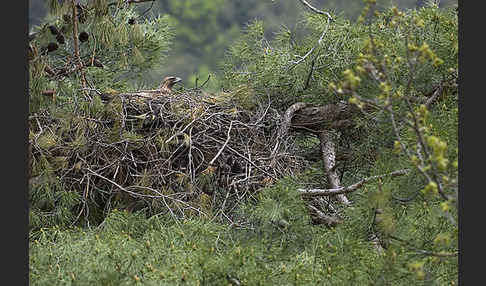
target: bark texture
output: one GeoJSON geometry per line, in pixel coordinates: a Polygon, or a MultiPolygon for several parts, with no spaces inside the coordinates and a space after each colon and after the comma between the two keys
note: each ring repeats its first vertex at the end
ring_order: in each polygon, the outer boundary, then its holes
{"type": "Polygon", "coordinates": [[[309,132],[318,133],[324,130],[332,129],[347,128],[352,126],[352,117],[359,112],[359,109],[354,106],[342,101],[335,104],[329,104],[324,106],[314,107],[305,107],[298,110],[293,115],[291,122],[291,128],[309,132]]]}
{"type": "MultiPolygon", "coordinates": [[[[324,169],[326,175],[328,180],[329,188],[333,189],[337,189],[341,187],[340,179],[336,171],[335,164],[335,146],[333,140],[333,136],[332,131],[328,130],[324,130],[319,133],[320,141],[321,151],[324,169]]],[[[340,202],[346,205],[350,205],[350,202],[344,194],[339,194],[335,196],[340,202]]]]}

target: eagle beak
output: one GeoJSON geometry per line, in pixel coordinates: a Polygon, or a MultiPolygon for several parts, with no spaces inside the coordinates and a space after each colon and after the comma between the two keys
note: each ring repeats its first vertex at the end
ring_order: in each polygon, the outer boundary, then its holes
{"type": "Polygon", "coordinates": [[[176,77],[174,81],[174,83],[182,82],[182,79],[180,77],[176,77]]]}

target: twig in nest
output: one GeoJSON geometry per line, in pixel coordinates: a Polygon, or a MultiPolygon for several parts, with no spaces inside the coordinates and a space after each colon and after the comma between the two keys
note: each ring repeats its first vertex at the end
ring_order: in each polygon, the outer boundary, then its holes
{"type": "Polygon", "coordinates": [[[204,214],[202,211],[181,200],[168,196],[162,194],[156,190],[152,188],[141,186],[136,186],[137,188],[149,190],[157,194],[157,196],[138,193],[133,192],[124,187],[109,179],[104,176],[97,173],[88,168],[87,169],[88,171],[94,175],[103,179],[109,182],[121,190],[129,194],[134,197],[138,197],[159,198],[165,198],[176,201],[177,202],[183,204],[189,208],[201,213],[204,214]]]}
{"type": "Polygon", "coordinates": [[[210,161],[209,165],[213,165],[213,164],[215,161],[220,155],[227,145],[230,139],[230,134],[232,127],[234,121],[231,121],[230,124],[227,134],[227,139],[221,148],[212,160],[210,161]]]}
{"type": "MultiPolygon", "coordinates": [[[[229,146],[227,146],[228,149],[251,164],[253,166],[261,171],[273,179],[277,180],[276,179],[276,177],[269,173],[259,166],[257,165],[252,161],[248,158],[243,155],[239,152],[229,146]]],[[[215,141],[220,143],[220,141],[214,138],[211,138],[215,141]]]]}

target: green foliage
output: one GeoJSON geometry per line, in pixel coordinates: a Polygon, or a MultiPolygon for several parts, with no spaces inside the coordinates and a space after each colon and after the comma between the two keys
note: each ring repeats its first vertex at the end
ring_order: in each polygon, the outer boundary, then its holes
{"type": "Polygon", "coordinates": [[[78,33],[87,32],[89,36],[85,43],[78,40],[80,60],[87,66],[83,71],[71,72],[73,68],[79,64],[74,52],[73,27],[71,16],[70,1],[64,1],[60,7],[58,1],[51,1],[51,14],[47,16],[47,21],[44,25],[36,27],[36,38],[29,43],[37,52],[37,56],[32,60],[29,70],[30,112],[38,112],[54,103],[57,106],[72,107],[77,105],[78,89],[83,88],[82,81],[87,80],[89,84],[104,92],[109,89],[128,88],[130,80],[141,79],[141,73],[155,66],[160,65],[167,56],[173,33],[172,29],[169,25],[168,17],[162,16],[147,20],[142,20],[130,25],[128,20],[139,16],[138,12],[131,6],[108,5],[108,1],[88,1],[83,11],[79,9],[78,13],[84,13],[85,20],[77,23],[78,33]],[[43,52],[48,43],[57,43],[57,36],[52,34],[48,26],[54,26],[65,39],[65,44],[58,43],[57,49],[44,56],[43,52]],[[54,101],[41,94],[48,88],[55,90],[54,101]],[[48,75],[43,71],[45,66],[49,66],[56,76],[48,75]],[[91,66],[87,64],[93,59],[97,60],[103,67],[91,66]],[[64,77],[62,72],[63,68],[70,77],[64,77]]]}
{"type": "MultiPolygon", "coordinates": [[[[108,145],[124,138],[135,147],[140,137],[134,129],[124,130],[116,119],[121,110],[117,102],[104,105],[98,97],[88,103],[80,100],[80,75],[54,82],[41,73],[46,63],[55,64],[66,60],[56,54],[31,63],[31,111],[52,112],[59,124],[51,130],[31,130],[43,154],[34,161],[34,174],[38,177],[31,190],[29,277],[32,285],[161,285],[224,285],[229,284],[256,285],[402,285],[457,284],[457,258],[458,234],[455,181],[457,177],[457,88],[452,85],[444,88],[442,97],[428,108],[423,105],[427,93],[448,77],[457,73],[457,16],[454,10],[430,6],[417,10],[384,9],[373,19],[366,14],[355,24],[339,16],[329,24],[326,17],[308,13],[301,24],[309,33],[296,38],[290,29],[282,28],[272,40],[267,40],[264,24],[260,21],[251,22],[244,34],[229,50],[222,65],[224,88],[248,108],[271,97],[273,108],[283,111],[292,103],[303,101],[318,105],[347,100],[361,107],[373,100],[378,108],[357,121],[356,128],[338,133],[337,151],[351,151],[354,160],[344,169],[343,185],[352,184],[364,177],[409,168],[408,175],[369,183],[349,196],[354,206],[340,210],[344,222],[333,229],[313,224],[298,190],[301,183],[326,184],[317,164],[302,174],[280,180],[237,209],[231,225],[220,224],[210,219],[176,220],[175,216],[159,214],[146,219],[146,214],[112,210],[106,218],[101,206],[84,204],[79,192],[66,192],[53,174],[55,170],[62,170],[66,154],[74,150],[82,155],[90,150],[86,132],[100,132],[95,122],[84,120],[83,116],[114,120],[104,139],[108,145]],[[103,222],[95,229],[68,229],[77,214],[88,210],[96,219],[86,221],[103,222]],[[389,102],[399,123],[398,138],[386,112],[389,102]],[[402,145],[417,153],[427,149],[429,156],[423,160],[406,155],[402,145]],[[370,234],[376,234],[385,249],[383,253],[378,252],[369,240],[370,234]],[[59,96],[47,98],[40,93],[52,86],[57,89],[59,96]],[[444,200],[438,193],[439,182],[444,188],[444,193],[453,198],[444,200]],[[308,52],[314,47],[313,53],[299,63],[294,63],[308,52]],[[421,135],[425,139],[423,149],[416,150],[421,135]],[[369,74],[372,66],[377,69],[378,80],[369,74]],[[408,59],[419,64],[411,71],[408,59]],[[408,105],[404,98],[415,100],[408,105]],[[59,145],[61,138],[68,144],[59,145]]],[[[134,10],[121,10],[111,21],[106,14],[106,1],[96,1],[96,20],[88,21],[80,28],[93,27],[94,36],[82,50],[82,55],[90,55],[92,48],[101,59],[106,58],[107,70],[91,68],[85,74],[96,86],[102,88],[127,87],[123,80],[133,71],[142,71],[155,66],[165,53],[170,33],[167,17],[127,26],[125,19],[136,15],[134,10]]],[[[204,18],[215,26],[212,13],[217,14],[224,1],[160,1],[196,24],[204,18]]],[[[198,31],[180,30],[184,38],[204,46],[203,27],[198,31]]],[[[317,143],[315,138],[301,138],[298,145],[304,149],[317,143]]],[[[198,178],[203,186],[211,187],[210,171],[198,178]]],[[[161,149],[167,136],[162,129],[158,139],[161,149]]],[[[139,181],[142,186],[148,185],[145,172],[139,181]]],[[[73,52],[65,45],[58,54],[73,52]]],[[[62,7],[54,7],[53,12],[62,13],[62,7]]],[[[212,190],[223,196],[225,190],[212,190]]]]}
{"type": "MultiPolygon", "coordinates": [[[[147,220],[144,216],[114,210],[99,229],[89,231],[78,229],[60,231],[56,229],[38,231],[38,236],[30,241],[30,280],[33,285],[64,285],[69,282],[84,285],[130,285],[140,283],[147,285],[171,284],[177,285],[232,284],[236,280],[245,285],[266,285],[271,284],[294,285],[365,285],[373,283],[403,285],[414,283],[424,286],[429,280],[444,284],[457,281],[457,260],[425,258],[399,245],[392,244],[383,255],[376,253],[366,238],[366,228],[362,222],[371,219],[359,208],[349,210],[350,222],[334,229],[312,226],[303,210],[303,202],[298,198],[292,179],[287,179],[283,182],[262,192],[259,203],[246,209],[253,215],[251,229],[239,229],[199,220],[185,220],[178,223],[161,216],[153,217],[147,220]],[[287,224],[282,225],[273,220],[286,218],[287,224]],[[422,270],[425,277],[420,276],[422,270]]],[[[421,223],[431,223],[428,216],[418,211],[416,215],[402,215],[398,218],[410,223],[417,222],[409,227],[419,227],[421,223]]],[[[445,243],[448,237],[444,236],[435,243],[445,243]]],[[[406,209],[411,212],[414,207],[422,208],[418,205],[406,209]]]]}
{"type": "Polygon", "coordinates": [[[62,190],[61,185],[55,177],[49,172],[44,172],[44,174],[35,179],[38,181],[35,186],[30,188],[29,193],[29,201],[30,205],[29,209],[29,230],[31,231],[31,235],[36,235],[35,231],[44,228],[61,227],[63,228],[68,226],[76,219],[73,210],[81,203],[81,198],[77,192],[70,192],[62,190]]]}
{"type": "MultiPolygon", "coordinates": [[[[144,84],[158,84],[161,78],[170,74],[175,74],[182,77],[187,87],[195,86],[195,79],[204,80],[211,74],[211,79],[206,88],[213,91],[220,89],[221,85],[218,66],[228,48],[241,34],[240,28],[254,20],[262,20],[265,28],[266,39],[273,39],[282,26],[292,32],[292,41],[307,32],[295,24],[303,20],[301,16],[302,11],[310,11],[298,1],[260,0],[230,1],[221,0],[215,1],[189,0],[163,0],[132,5],[144,17],[150,18],[154,15],[170,15],[170,21],[177,27],[175,31],[174,46],[170,53],[170,60],[162,64],[157,64],[148,72],[142,72],[144,84]]],[[[359,15],[364,5],[362,1],[350,0],[316,0],[308,2],[322,10],[327,11],[354,21],[359,15]]],[[[378,0],[378,8],[383,9],[393,4],[403,9],[424,6],[427,1],[407,0],[378,0]]],[[[36,24],[45,9],[38,1],[32,0],[30,7],[29,15],[31,24],[36,24]]],[[[457,4],[457,0],[444,0],[440,1],[441,8],[457,4]]]]}

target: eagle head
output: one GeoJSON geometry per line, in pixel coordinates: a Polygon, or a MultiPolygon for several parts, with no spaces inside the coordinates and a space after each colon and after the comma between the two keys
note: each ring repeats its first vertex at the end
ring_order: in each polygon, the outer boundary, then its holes
{"type": "Polygon", "coordinates": [[[178,77],[172,76],[169,76],[165,77],[161,84],[160,88],[164,90],[171,91],[172,87],[177,83],[182,81],[182,79],[178,77]]]}

